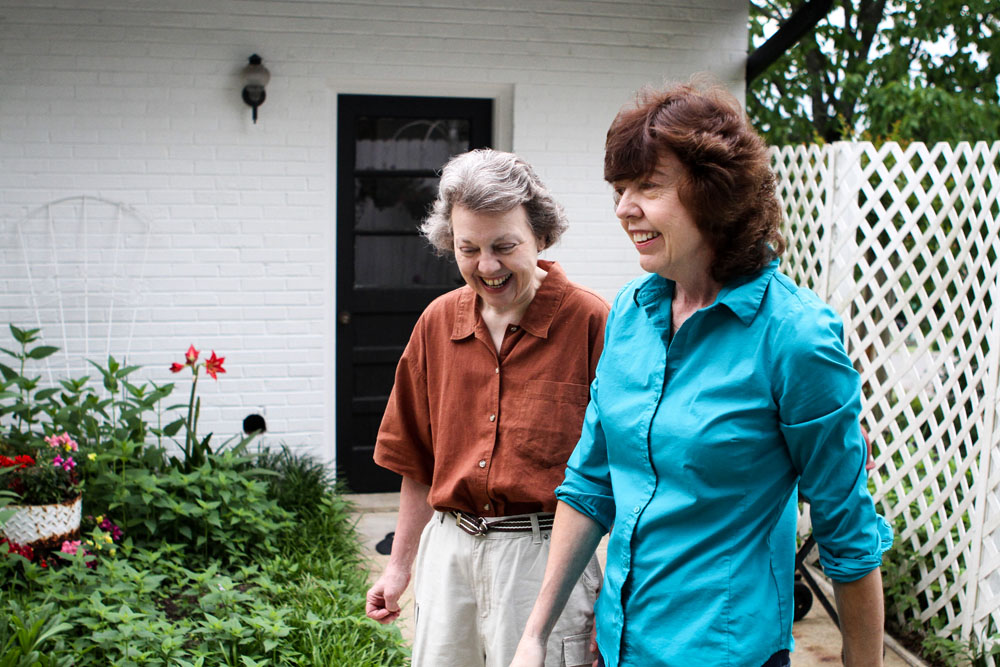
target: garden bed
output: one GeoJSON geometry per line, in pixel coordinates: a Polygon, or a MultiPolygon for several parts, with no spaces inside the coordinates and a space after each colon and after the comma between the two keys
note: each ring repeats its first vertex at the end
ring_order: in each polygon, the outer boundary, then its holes
{"type": "Polygon", "coordinates": [[[82,491],[84,520],[79,538],[46,545],[0,543],[0,662],[5,667],[168,666],[404,665],[409,657],[398,630],[367,619],[363,609],[368,574],[348,502],[337,492],[324,466],[288,451],[251,451],[253,437],[217,445],[197,436],[198,399],[195,392],[199,369],[216,379],[225,360],[214,354],[203,362],[193,345],[172,371],[192,371],[189,403],[172,408],[160,406],[175,387],[131,384],[129,377],[136,369],[119,365],[112,357],[100,370],[101,385],[95,388],[86,378],[61,380],[57,387],[41,387],[29,365],[56,350],[37,343],[39,332],[10,327],[17,346],[0,348],[13,360],[0,368],[0,527],[10,516],[7,505],[55,502],[82,491]]]}

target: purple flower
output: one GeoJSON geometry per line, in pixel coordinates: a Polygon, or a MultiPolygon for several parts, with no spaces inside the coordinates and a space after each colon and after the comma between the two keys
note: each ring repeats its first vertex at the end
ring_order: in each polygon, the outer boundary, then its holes
{"type": "Polygon", "coordinates": [[[99,524],[101,529],[110,533],[112,538],[115,542],[120,541],[123,535],[123,530],[118,526],[106,518],[99,524]]]}

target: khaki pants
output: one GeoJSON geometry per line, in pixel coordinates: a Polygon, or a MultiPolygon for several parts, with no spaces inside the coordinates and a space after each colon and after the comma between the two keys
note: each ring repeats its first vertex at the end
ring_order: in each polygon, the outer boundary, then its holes
{"type": "MultiPolygon", "coordinates": [[[[507,667],[512,659],[541,584],[550,545],[551,531],[523,532],[489,532],[481,536],[470,535],[457,526],[453,515],[436,512],[422,533],[415,569],[415,637],[412,658],[412,667],[507,667]]],[[[579,580],[548,642],[545,667],[573,667],[592,664],[588,646],[593,623],[593,609],[602,578],[599,564],[594,556],[579,580]]]]}

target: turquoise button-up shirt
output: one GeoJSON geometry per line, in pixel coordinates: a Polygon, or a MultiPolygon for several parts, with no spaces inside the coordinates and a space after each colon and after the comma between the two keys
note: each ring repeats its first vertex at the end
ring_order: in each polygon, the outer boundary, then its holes
{"type": "Polygon", "coordinates": [[[696,665],[760,667],[773,653],[792,646],[794,542],[794,512],[788,512],[796,487],[809,504],[823,569],[836,581],[855,581],[880,565],[882,552],[892,544],[892,530],[876,512],[867,488],[865,443],[859,427],[860,381],[842,345],[842,320],[811,291],[800,288],[778,271],[776,261],[756,275],[726,284],[712,305],[694,313],[669,339],[673,283],[653,273],[632,281],[617,296],[607,323],[605,346],[592,387],[583,432],[555,495],[610,531],[604,586],[596,606],[599,647],[608,665],[696,665]]]}

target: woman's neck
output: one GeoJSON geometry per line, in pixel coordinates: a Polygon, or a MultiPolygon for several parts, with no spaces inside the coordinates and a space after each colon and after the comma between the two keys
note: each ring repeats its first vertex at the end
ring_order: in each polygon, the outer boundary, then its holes
{"type": "Polygon", "coordinates": [[[716,281],[708,272],[681,280],[675,280],[675,287],[671,305],[671,319],[673,331],[677,331],[683,323],[695,312],[712,304],[721,290],[722,284],[716,281]]]}
{"type": "Polygon", "coordinates": [[[481,316],[489,331],[497,351],[499,352],[505,332],[509,326],[519,324],[523,316],[528,309],[542,283],[547,276],[547,272],[540,267],[536,267],[533,283],[530,292],[524,298],[504,309],[495,309],[479,298],[477,304],[481,316]]]}

